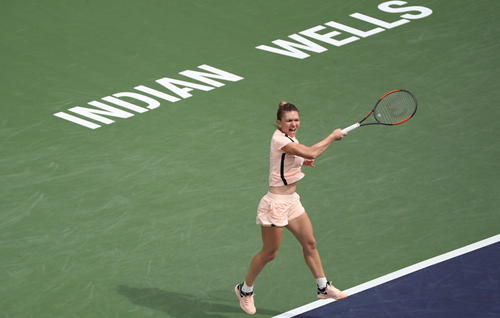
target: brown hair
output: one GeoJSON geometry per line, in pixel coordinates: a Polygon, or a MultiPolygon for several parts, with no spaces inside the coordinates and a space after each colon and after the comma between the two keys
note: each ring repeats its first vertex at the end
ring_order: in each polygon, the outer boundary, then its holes
{"type": "Polygon", "coordinates": [[[295,111],[299,112],[298,108],[294,105],[285,101],[280,101],[279,106],[277,112],[277,120],[281,120],[282,116],[284,112],[293,111],[295,111]]]}

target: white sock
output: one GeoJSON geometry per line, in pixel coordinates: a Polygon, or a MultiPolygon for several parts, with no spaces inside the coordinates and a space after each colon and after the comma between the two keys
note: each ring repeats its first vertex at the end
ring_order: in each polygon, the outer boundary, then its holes
{"type": "Polygon", "coordinates": [[[322,289],[326,287],[327,283],[327,281],[326,277],[321,277],[323,278],[317,278],[316,280],[318,287],[318,288],[322,289]]]}
{"type": "Polygon", "coordinates": [[[242,287],[242,291],[246,293],[250,293],[253,292],[253,286],[248,286],[246,282],[245,281],[242,287]]]}

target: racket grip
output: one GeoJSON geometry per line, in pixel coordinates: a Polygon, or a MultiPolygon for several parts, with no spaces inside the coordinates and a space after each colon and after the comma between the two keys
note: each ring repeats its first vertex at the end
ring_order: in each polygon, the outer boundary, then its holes
{"type": "Polygon", "coordinates": [[[349,132],[360,127],[360,124],[358,123],[356,123],[352,125],[341,130],[344,132],[349,132]]]}

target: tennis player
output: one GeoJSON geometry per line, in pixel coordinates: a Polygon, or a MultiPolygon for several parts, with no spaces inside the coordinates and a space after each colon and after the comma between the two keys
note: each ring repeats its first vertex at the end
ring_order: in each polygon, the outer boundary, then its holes
{"type": "Polygon", "coordinates": [[[253,296],[253,287],[256,279],[267,263],[275,258],[282,240],[283,230],[285,228],[292,232],[303,247],[303,254],[306,262],[316,280],[317,288],[317,297],[321,299],[331,298],[336,300],[346,298],[347,294],[337,289],[326,278],[316,245],[311,222],[305,210],[300,201],[300,197],[296,192],[296,183],[305,176],[301,170],[302,166],[309,166],[314,167],[314,159],[321,155],[334,141],[342,139],[347,133],[338,128],[324,139],[310,147],[300,144],[295,136],[300,126],[299,111],[295,105],[282,101],[279,105],[277,113],[277,122],[278,128],[272,136],[270,150],[270,164],[269,187],[268,193],[261,199],[257,212],[257,224],[261,224],[263,247],[253,258],[244,283],[236,285],[235,292],[239,299],[241,308],[250,315],[256,313],[253,296]]]}

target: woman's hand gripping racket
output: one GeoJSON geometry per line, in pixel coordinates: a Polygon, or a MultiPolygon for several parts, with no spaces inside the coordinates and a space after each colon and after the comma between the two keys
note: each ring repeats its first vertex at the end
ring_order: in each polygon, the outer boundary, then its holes
{"type": "Polygon", "coordinates": [[[414,95],[410,92],[406,90],[393,90],[381,97],[374,107],[361,121],[341,130],[344,132],[349,132],[362,126],[378,124],[385,125],[396,125],[401,124],[409,120],[416,113],[417,107],[417,101],[414,95]],[[377,122],[363,123],[372,113],[376,121],[377,122]]]}

